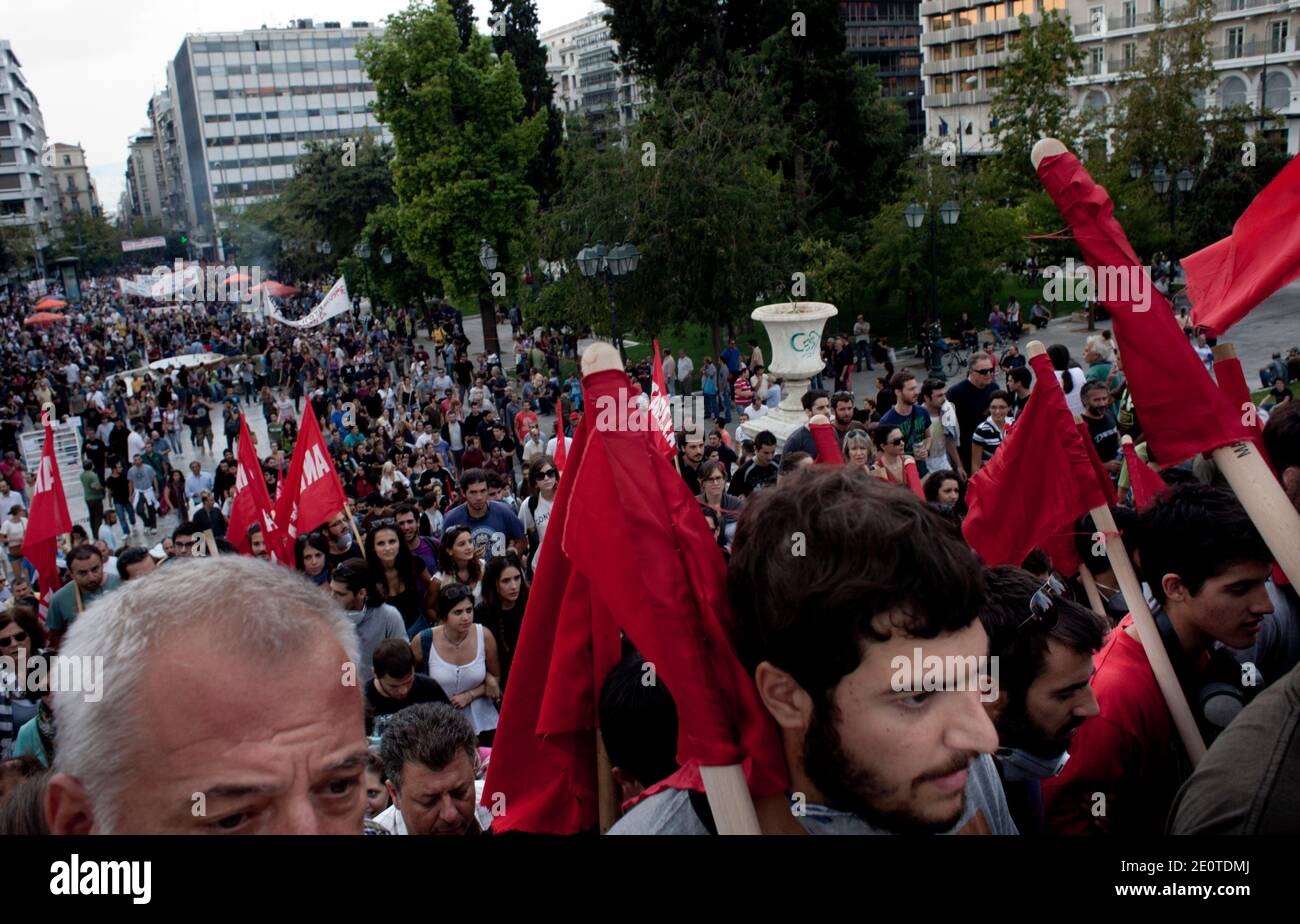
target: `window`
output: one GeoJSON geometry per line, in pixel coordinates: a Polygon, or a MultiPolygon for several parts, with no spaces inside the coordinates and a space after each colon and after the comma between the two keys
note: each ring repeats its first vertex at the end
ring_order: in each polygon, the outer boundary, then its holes
{"type": "Polygon", "coordinates": [[[957,57],[961,58],[974,57],[977,53],[977,42],[973,40],[960,42],[958,45],[957,57]]]}
{"type": "Polygon", "coordinates": [[[1001,69],[992,69],[984,72],[984,84],[986,89],[997,89],[1000,85],[1001,73],[1001,69]]]}
{"type": "Polygon", "coordinates": [[[1103,111],[1106,107],[1106,97],[1100,90],[1092,90],[1086,96],[1084,102],[1084,106],[1089,109],[1095,111],[1103,111]]]}
{"type": "Polygon", "coordinates": [[[1124,70],[1131,70],[1135,68],[1137,59],[1137,42],[1127,42],[1122,45],[1122,58],[1124,70]]]}
{"type": "Polygon", "coordinates": [[[1270,53],[1280,53],[1287,50],[1288,28],[1288,22],[1285,20],[1270,22],[1270,53]]]}
{"type": "Polygon", "coordinates": [[[1264,104],[1266,108],[1273,110],[1284,110],[1290,107],[1291,88],[1289,79],[1285,74],[1277,71],[1270,71],[1266,80],[1264,104]]]}
{"type": "Polygon", "coordinates": [[[1092,34],[1100,34],[1105,32],[1106,19],[1104,6],[1094,6],[1089,8],[1089,14],[1090,30],[1092,34]]]}
{"type": "Polygon", "coordinates": [[[929,58],[933,61],[948,61],[952,56],[952,47],[947,44],[942,46],[931,46],[929,50],[929,58]]]}
{"type": "Polygon", "coordinates": [[[1100,48],[1090,48],[1087,70],[1088,75],[1099,75],[1104,73],[1103,64],[1104,49],[1100,48]]]}
{"type": "Polygon", "coordinates": [[[1220,103],[1223,108],[1246,104],[1246,98],[1247,88],[1244,80],[1237,76],[1229,76],[1223,80],[1220,86],[1220,103]]]}
{"type": "Polygon", "coordinates": [[[1229,11],[1238,11],[1245,10],[1247,5],[1246,0],[1229,0],[1229,4],[1228,7],[1229,11]]]}
{"type": "Polygon", "coordinates": [[[972,10],[959,10],[954,13],[955,21],[955,25],[959,27],[964,26],[969,26],[974,24],[974,16],[972,10]]]}
{"type": "Polygon", "coordinates": [[[952,75],[938,75],[931,78],[931,82],[932,92],[937,94],[953,92],[953,79],[952,75]]]}
{"type": "Polygon", "coordinates": [[[71,157],[68,155],[63,155],[63,166],[71,166],[71,157]]]}
{"type": "Polygon", "coordinates": [[[984,52],[987,54],[999,52],[1005,48],[1005,41],[1002,35],[984,38],[984,52]]]}
{"type": "Polygon", "coordinates": [[[1226,57],[1231,58],[1241,58],[1244,54],[1244,27],[1234,27],[1226,30],[1226,57]]]}
{"type": "Polygon", "coordinates": [[[1122,7],[1121,22],[1122,28],[1132,28],[1136,27],[1137,9],[1136,0],[1123,0],[1122,7]]]}

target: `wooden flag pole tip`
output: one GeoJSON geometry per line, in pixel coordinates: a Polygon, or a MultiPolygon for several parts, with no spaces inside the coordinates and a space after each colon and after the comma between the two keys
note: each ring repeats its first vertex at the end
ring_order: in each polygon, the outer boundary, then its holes
{"type": "Polygon", "coordinates": [[[617,350],[610,344],[600,341],[591,344],[583,353],[581,364],[582,377],[585,377],[597,372],[624,368],[617,350]]]}
{"type": "Polygon", "coordinates": [[[1066,153],[1067,149],[1064,144],[1053,138],[1043,138],[1035,144],[1030,155],[1032,165],[1036,171],[1041,161],[1048,157],[1066,153]]]}
{"type": "Polygon", "coordinates": [[[1046,348],[1042,342],[1038,340],[1032,340],[1027,345],[1025,349],[1025,354],[1027,358],[1032,358],[1046,352],[1046,348]]]}

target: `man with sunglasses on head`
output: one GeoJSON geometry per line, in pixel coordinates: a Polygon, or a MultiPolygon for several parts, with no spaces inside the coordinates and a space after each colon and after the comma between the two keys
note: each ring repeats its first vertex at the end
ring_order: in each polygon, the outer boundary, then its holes
{"type": "Polygon", "coordinates": [[[981,352],[971,353],[967,378],[950,387],[947,392],[947,399],[956,409],[959,436],[958,459],[969,460],[974,430],[988,417],[988,408],[993,396],[999,389],[995,379],[996,367],[991,355],[981,352]]]}
{"type": "MultiPolygon", "coordinates": [[[[1203,735],[1213,734],[1227,718],[1219,710],[1228,700],[1216,695],[1214,709],[1201,708],[1201,694],[1210,680],[1243,680],[1242,668],[1218,647],[1245,648],[1256,639],[1265,616],[1274,609],[1264,586],[1271,570],[1272,554],[1238,500],[1228,490],[1195,483],[1174,486],[1138,516],[1136,527],[1136,562],[1154,600],[1151,608],[1165,647],[1203,735]],[[1229,663],[1226,675],[1219,671],[1225,657],[1229,663]]],[[[1096,668],[1092,683],[1101,712],[1080,727],[1072,749],[1073,758],[1060,775],[1043,784],[1047,830],[1056,833],[1162,834],[1177,790],[1189,775],[1190,765],[1130,615],[1119,622],[1094,660],[1096,668]]],[[[1243,702],[1252,692],[1243,685],[1238,691],[1243,702]]]]}
{"type": "Polygon", "coordinates": [[[1073,736],[1086,719],[1098,714],[1099,708],[1090,683],[1093,672],[1093,655],[1101,648],[1110,623],[1065,596],[1065,584],[1053,575],[1044,584],[1017,566],[1002,566],[984,569],[987,600],[979,616],[989,638],[989,652],[998,665],[998,696],[985,706],[998,731],[999,749],[995,757],[1011,814],[1022,834],[1043,834],[1042,780],[1057,776],[1066,765],[1073,736]]]}

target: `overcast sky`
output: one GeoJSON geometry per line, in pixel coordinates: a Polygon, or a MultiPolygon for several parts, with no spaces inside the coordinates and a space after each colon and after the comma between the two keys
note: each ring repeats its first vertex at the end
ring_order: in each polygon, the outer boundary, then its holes
{"type": "MultiPolygon", "coordinates": [[[[42,0],[19,15],[13,6],[18,0],[4,0],[9,12],[0,23],[0,38],[9,40],[41,109],[49,141],[83,145],[102,205],[114,212],[123,189],[128,137],[147,125],[146,106],[153,93],[166,87],[166,63],[173,58],[186,34],[284,26],[298,18],[349,23],[356,20],[376,22],[406,6],[405,0],[217,0],[208,3],[191,0],[42,0]]],[[[578,19],[598,6],[597,0],[537,0],[541,32],[578,19]]],[[[474,0],[482,31],[492,0],[474,0]]]]}

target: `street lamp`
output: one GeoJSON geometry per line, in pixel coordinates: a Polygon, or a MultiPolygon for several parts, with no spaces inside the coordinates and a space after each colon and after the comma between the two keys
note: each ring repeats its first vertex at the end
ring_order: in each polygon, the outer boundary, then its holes
{"type": "Polygon", "coordinates": [[[371,254],[371,249],[367,241],[361,240],[354,246],[353,253],[361,262],[363,270],[366,296],[371,299],[373,308],[373,296],[370,283],[368,265],[368,260],[371,254]]]}
{"type": "Polygon", "coordinates": [[[387,265],[391,264],[393,259],[393,253],[386,245],[381,251],[381,258],[386,266],[387,265]]]}
{"type": "Polygon", "coordinates": [[[1143,167],[1140,161],[1135,158],[1130,160],[1128,169],[1130,178],[1135,180],[1141,177],[1143,172],[1143,167]]]}
{"type": "Polygon", "coordinates": [[[321,254],[328,256],[332,251],[332,246],[329,240],[323,240],[316,243],[316,251],[321,254]]]}
{"type": "MultiPolygon", "coordinates": [[[[490,285],[486,295],[480,295],[480,310],[483,327],[484,345],[486,353],[500,355],[500,347],[496,323],[496,310],[490,285]]],[[[498,268],[499,254],[486,239],[480,239],[479,262],[489,275],[489,282],[493,272],[498,268]]]]}
{"type": "Polygon", "coordinates": [[[936,239],[936,211],[945,226],[956,225],[960,216],[960,207],[955,201],[947,200],[936,210],[928,203],[925,207],[915,201],[904,209],[905,220],[910,230],[915,231],[920,229],[928,217],[930,288],[930,305],[927,325],[933,325],[937,320],[936,239]]]}
{"type": "Polygon", "coordinates": [[[611,339],[618,347],[622,360],[627,361],[622,339],[619,331],[614,293],[614,278],[634,273],[639,266],[640,252],[629,240],[608,250],[602,242],[583,247],[575,258],[581,273],[588,278],[601,274],[605,280],[610,307],[611,339]]]}
{"type": "Polygon", "coordinates": [[[1172,291],[1177,247],[1176,219],[1179,195],[1188,193],[1194,185],[1196,177],[1188,168],[1181,169],[1171,178],[1163,162],[1159,162],[1156,166],[1151,179],[1152,188],[1160,196],[1170,193],[1170,219],[1171,241],[1169,260],[1169,284],[1172,291]]]}

